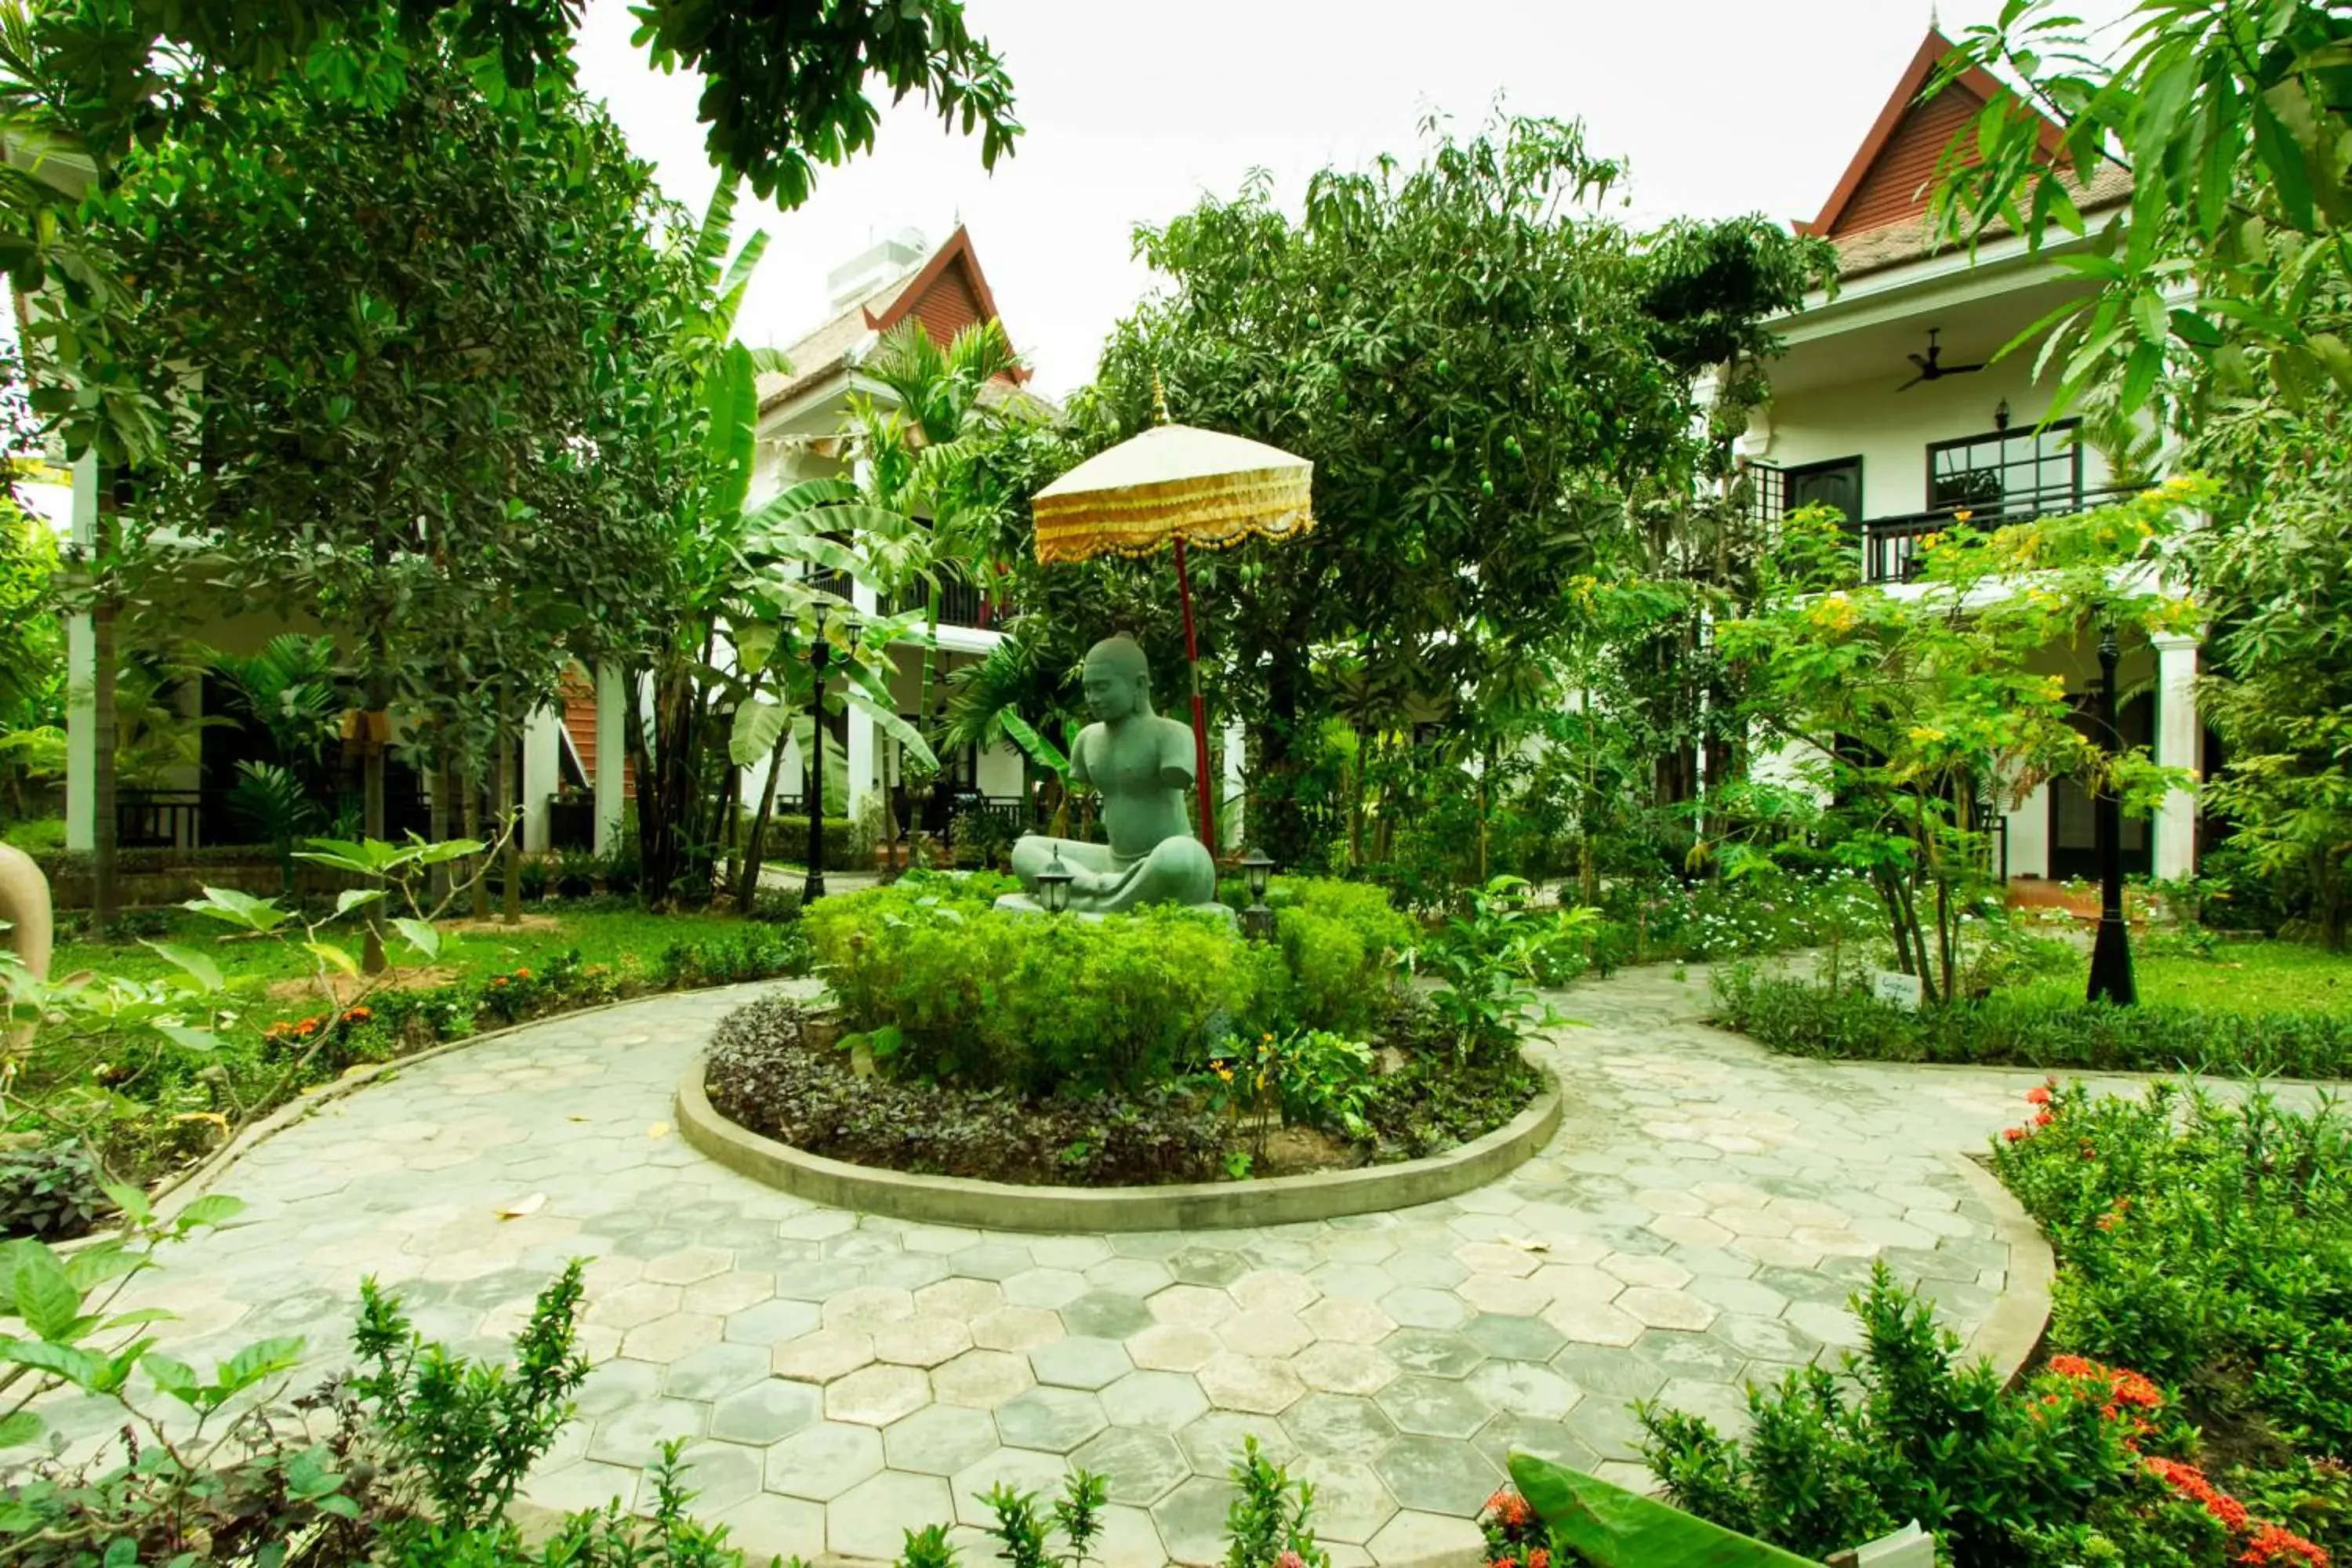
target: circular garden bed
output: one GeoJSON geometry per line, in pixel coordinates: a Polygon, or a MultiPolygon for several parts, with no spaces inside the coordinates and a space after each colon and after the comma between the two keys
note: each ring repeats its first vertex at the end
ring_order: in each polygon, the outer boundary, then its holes
{"type": "MultiPolygon", "coordinates": [[[[1072,1189],[1074,1193],[1277,1190],[1325,1194],[1276,1204],[1286,1218],[1422,1201],[1492,1179],[1538,1148],[1558,1120],[1558,1099],[1507,1032],[1465,1037],[1398,979],[1397,959],[1414,933],[1374,889],[1307,880],[1282,888],[1274,942],[1249,943],[1215,920],[1169,909],[1094,921],[996,912],[1000,879],[925,878],[823,902],[805,916],[833,1006],[766,998],[723,1019],[709,1057],[680,1091],[681,1124],[708,1152],[809,1195],[943,1218],[940,1203],[906,1197],[907,1181],[845,1190],[848,1171],[902,1173],[916,1188],[1072,1189]]],[[[1262,1223],[1266,1205],[1185,1200],[1190,1223],[1262,1223]]],[[[1100,1204],[1047,1205],[1037,1223],[1060,1224],[1100,1204]]],[[[1009,1223],[983,1205],[972,1219],[1009,1223]]],[[[1165,1201],[1136,1212],[1174,1213],[1165,1201]]]]}

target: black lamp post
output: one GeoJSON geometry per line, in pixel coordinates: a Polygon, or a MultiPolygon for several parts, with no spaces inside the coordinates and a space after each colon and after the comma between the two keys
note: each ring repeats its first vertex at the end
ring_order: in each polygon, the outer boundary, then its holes
{"type": "MultiPolygon", "coordinates": [[[[2087,999],[2122,1006],[2135,1005],[2137,998],[2125,915],[2121,843],[2120,800],[2111,787],[2101,787],[2095,799],[2095,823],[2101,875],[2101,910],[2089,972],[2087,999]]],[[[2112,746],[2117,738],[2116,689],[2117,643],[2112,626],[2102,626],[2098,655],[2101,669],[2099,720],[2105,741],[2112,746]]]]}
{"type": "Polygon", "coordinates": [[[811,652],[814,679],[811,776],[805,877],[802,900],[804,906],[825,896],[823,833],[825,727],[824,709],[825,672],[830,648],[824,637],[824,607],[817,607],[816,635],[811,652]]]}
{"type": "Polygon", "coordinates": [[[1274,913],[1265,900],[1270,876],[1276,863],[1260,849],[1253,848],[1241,860],[1252,902],[1243,913],[1244,933],[1250,938],[1263,940],[1273,935],[1274,913]]]}
{"type": "Polygon", "coordinates": [[[1058,915],[1066,910],[1075,873],[1071,872],[1062,860],[1056,847],[1047,867],[1039,871],[1035,877],[1040,902],[1048,914],[1058,915]]]}

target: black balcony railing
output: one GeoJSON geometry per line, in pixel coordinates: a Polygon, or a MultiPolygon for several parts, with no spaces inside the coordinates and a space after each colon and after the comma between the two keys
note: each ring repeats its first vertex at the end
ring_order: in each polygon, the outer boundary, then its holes
{"type": "Polygon", "coordinates": [[[2145,486],[2070,487],[2009,494],[1971,505],[1952,505],[1920,512],[1867,520],[1860,525],[1864,580],[1871,583],[1906,582],[1918,574],[1927,539],[1958,525],[1982,530],[2046,516],[2062,516],[2115,503],[2139,492],[2145,486]]]}
{"type": "MultiPolygon", "coordinates": [[[[263,844],[268,837],[260,825],[236,804],[234,790],[210,789],[178,790],[120,789],[116,795],[116,837],[119,848],[193,848],[263,844]]],[[[430,832],[430,807],[422,791],[392,789],[386,795],[386,837],[397,843],[410,832],[430,832]]],[[[358,816],[356,796],[335,802],[313,801],[317,813],[303,836],[327,836],[340,815],[358,816]]]]}
{"type": "MultiPolygon", "coordinates": [[[[959,580],[943,580],[940,588],[939,625],[971,628],[985,628],[991,626],[992,607],[977,584],[959,580]]],[[[919,584],[889,601],[888,614],[920,612],[926,605],[927,591],[919,584]]]]}

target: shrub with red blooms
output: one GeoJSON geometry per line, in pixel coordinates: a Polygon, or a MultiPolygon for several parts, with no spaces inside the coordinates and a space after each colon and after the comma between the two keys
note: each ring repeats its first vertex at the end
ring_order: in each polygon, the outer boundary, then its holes
{"type": "Polygon", "coordinates": [[[1484,1557],[1488,1568],[1552,1568],[1553,1554],[1549,1529],[1520,1493],[1507,1486],[1489,1496],[1478,1521],[1486,1542],[1484,1557]]]}

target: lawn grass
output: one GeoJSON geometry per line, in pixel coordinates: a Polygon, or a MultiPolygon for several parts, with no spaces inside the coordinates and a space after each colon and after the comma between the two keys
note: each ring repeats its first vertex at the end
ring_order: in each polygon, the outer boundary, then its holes
{"type": "MultiPolygon", "coordinates": [[[[433,968],[437,980],[460,981],[531,966],[576,949],[584,963],[646,976],[669,945],[738,931],[748,923],[731,915],[694,912],[664,914],[601,903],[575,909],[555,900],[525,908],[526,924],[517,929],[445,921],[446,940],[433,968]]],[[[315,991],[273,998],[266,994],[272,983],[311,976],[310,959],[297,942],[235,936],[223,923],[193,913],[175,916],[169,930],[150,939],[202,952],[213,960],[247,1005],[247,1019],[257,1027],[308,1016],[320,1010],[315,991]]],[[[177,971],[140,941],[100,942],[83,940],[58,944],[51,972],[60,976],[86,971],[136,979],[160,979],[177,971]]],[[[320,934],[357,954],[357,927],[345,922],[320,934]]],[[[397,963],[407,952],[395,946],[390,954],[404,973],[415,967],[397,963]]]]}
{"type": "MultiPolygon", "coordinates": [[[[2284,942],[2257,940],[2218,943],[2210,958],[2173,950],[2134,953],[2134,973],[2139,999],[2143,1004],[2178,1005],[2251,1015],[2308,1010],[2352,1014],[2352,953],[2332,953],[2322,948],[2284,942]]],[[[2081,996],[2087,978],[2087,959],[2082,975],[2045,979],[2021,989],[2054,998],[2081,996]]]]}

